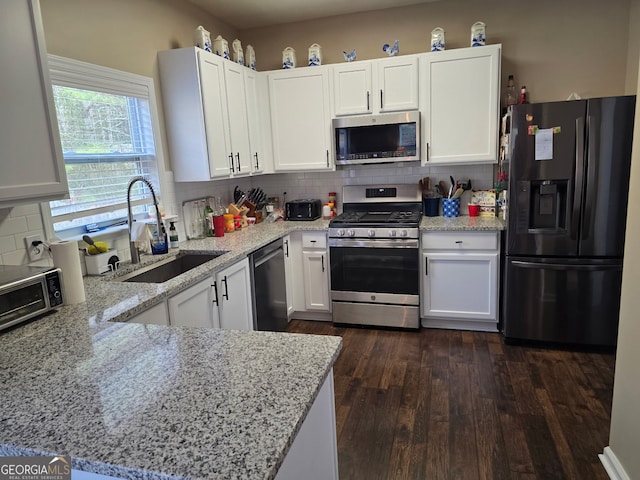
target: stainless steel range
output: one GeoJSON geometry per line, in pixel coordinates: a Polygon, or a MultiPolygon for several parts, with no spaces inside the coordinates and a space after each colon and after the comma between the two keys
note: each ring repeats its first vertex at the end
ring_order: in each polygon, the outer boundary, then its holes
{"type": "Polygon", "coordinates": [[[416,185],[399,184],[401,185],[343,186],[343,213],[332,220],[329,227],[332,314],[334,323],[397,327],[417,329],[420,325],[419,316],[419,226],[422,216],[421,195],[416,185]]]}

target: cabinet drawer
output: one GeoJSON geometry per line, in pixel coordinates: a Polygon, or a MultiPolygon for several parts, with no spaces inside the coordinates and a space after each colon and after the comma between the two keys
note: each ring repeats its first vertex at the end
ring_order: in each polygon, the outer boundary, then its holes
{"type": "Polygon", "coordinates": [[[450,231],[443,231],[441,232],[426,232],[422,234],[422,241],[421,246],[422,250],[429,249],[470,250],[498,250],[498,232],[450,231]]]}
{"type": "Polygon", "coordinates": [[[326,233],[322,232],[304,232],[302,236],[302,243],[303,249],[315,248],[322,249],[327,249],[327,242],[326,233]]]}

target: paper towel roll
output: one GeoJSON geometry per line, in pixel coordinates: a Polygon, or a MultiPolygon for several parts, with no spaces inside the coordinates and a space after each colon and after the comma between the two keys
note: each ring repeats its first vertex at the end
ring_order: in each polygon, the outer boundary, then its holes
{"type": "Polygon", "coordinates": [[[50,244],[50,249],[52,254],[54,266],[62,269],[63,285],[63,297],[65,304],[75,304],[85,302],[85,293],[81,267],[77,242],[61,241],[50,244]]]}

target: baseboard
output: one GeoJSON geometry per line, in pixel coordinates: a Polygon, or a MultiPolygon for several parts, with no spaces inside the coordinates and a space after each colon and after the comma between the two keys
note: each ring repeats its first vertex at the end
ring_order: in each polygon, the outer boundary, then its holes
{"type": "Polygon", "coordinates": [[[498,330],[496,321],[473,320],[445,318],[423,318],[420,319],[422,327],[429,328],[463,330],[476,331],[493,332],[497,332],[498,330]]]}
{"type": "Polygon", "coordinates": [[[307,320],[332,322],[332,316],[331,312],[309,312],[311,311],[304,312],[298,311],[294,311],[289,318],[292,319],[307,320]]]}
{"type": "Polygon", "coordinates": [[[604,448],[603,454],[598,455],[601,462],[607,473],[612,480],[630,480],[630,478],[627,474],[622,466],[611,448],[608,446],[604,448]]]}

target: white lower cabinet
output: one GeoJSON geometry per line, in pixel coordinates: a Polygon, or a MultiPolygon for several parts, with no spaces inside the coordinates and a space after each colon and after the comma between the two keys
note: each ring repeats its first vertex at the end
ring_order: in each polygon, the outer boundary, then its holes
{"type": "Polygon", "coordinates": [[[170,297],[167,301],[157,305],[133,317],[129,322],[144,323],[155,323],[164,325],[245,330],[253,330],[253,316],[249,260],[245,258],[226,268],[170,297]]]}
{"type": "Polygon", "coordinates": [[[221,329],[253,330],[253,314],[251,294],[251,285],[249,261],[246,258],[215,274],[215,282],[217,293],[217,298],[219,318],[219,325],[221,329]]]}
{"type": "Polygon", "coordinates": [[[328,375],[298,432],[276,476],[276,480],[335,480],[339,479],[338,472],[337,439],[333,374],[332,369],[328,375]]]}
{"type": "Polygon", "coordinates": [[[287,315],[289,320],[294,310],[294,299],[293,286],[294,278],[293,280],[294,273],[293,250],[291,243],[291,236],[286,234],[283,238],[285,274],[287,305],[287,315]]]}
{"type": "Polygon", "coordinates": [[[497,331],[498,313],[498,289],[499,233],[467,231],[459,232],[445,231],[447,232],[426,232],[422,234],[422,249],[421,282],[422,286],[421,305],[422,326],[426,327],[492,331],[497,331]]]}
{"type": "Polygon", "coordinates": [[[182,291],[168,299],[169,316],[171,320],[171,325],[178,326],[204,327],[213,328],[218,326],[214,320],[214,313],[215,307],[212,309],[212,280],[208,278],[182,291]]]}
{"type": "Polygon", "coordinates": [[[327,236],[326,232],[303,232],[302,237],[302,258],[304,277],[305,303],[306,310],[330,312],[329,270],[327,240],[327,236]]]}
{"type": "Polygon", "coordinates": [[[167,305],[164,301],[130,318],[127,322],[132,323],[154,324],[161,325],[169,325],[169,318],[167,310],[167,305]]]}
{"type": "Polygon", "coordinates": [[[313,320],[327,320],[326,316],[331,311],[329,274],[330,270],[326,231],[295,231],[290,234],[289,256],[290,267],[286,272],[291,295],[288,294],[288,301],[299,318],[313,320]]]}

